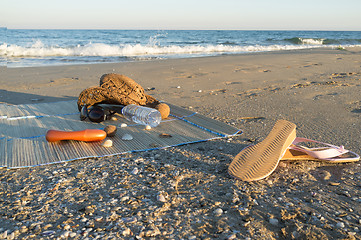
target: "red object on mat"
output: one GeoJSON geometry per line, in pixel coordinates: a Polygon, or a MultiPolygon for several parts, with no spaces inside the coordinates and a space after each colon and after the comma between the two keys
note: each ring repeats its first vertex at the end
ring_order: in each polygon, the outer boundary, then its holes
{"type": "Polygon", "coordinates": [[[64,140],[73,140],[89,142],[96,141],[100,141],[106,138],[106,132],[102,130],[96,129],[84,129],[86,130],[76,131],[67,131],[53,130],[49,130],[46,135],[46,140],[49,142],[54,142],[64,140]]]}

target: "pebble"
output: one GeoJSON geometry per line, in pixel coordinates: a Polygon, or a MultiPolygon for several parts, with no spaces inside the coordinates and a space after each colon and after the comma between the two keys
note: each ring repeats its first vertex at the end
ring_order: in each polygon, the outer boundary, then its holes
{"type": "Polygon", "coordinates": [[[129,200],[129,196],[123,196],[121,199],[122,202],[129,200]]]}
{"type": "Polygon", "coordinates": [[[11,240],[15,239],[15,232],[12,232],[11,234],[6,237],[8,238],[6,239],[11,240]]]}
{"type": "Polygon", "coordinates": [[[215,209],[213,213],[217,216],[219,216],[223,214],[223,210],[220,208],[216,208],[218,209],[215,209]]]}
{"type": "Polygon", "coordinates": [[[162,195],[164,194],[160,194],[157,196],[157,200],[161,202],[166,202],[166,200],[164,196],[162,195]]]}
{"type": "Polygon", "coordinates": [[[287,163],[281,162],[279,162],[278,166],[284,168],[286,168],[287,167],[287,163]]]}
{"type": "Polygon", "coordinates": [[[131,235],[132,232],[131,231],[129,228],[125,228],[127,229],[123,230],[122,234],[123,236],[127,236],[131,235]]]}
{"type": "Polygon", "coordinates": [[[122,136],[122,140],[124,140],[128,141],[133,139],[133,136],[129,134],[125,134],[122,136]]]}
{"type": "Polygon", "coordinates": [[[124,223],[136,223],[137,222],[137,218],[134,216],[132,217],[123,217],[122,220],[124,223]]]}
{"type": "Polygon", "coordinates": [[[35,229],[33,230],[36,232],[42,231],[41,230],[41,226],[40,225],[36,225],[35,229]]]}
{"type": "Polygon", "coordinates": [[[227,240],[230,240],[237,239],[237,235],[234,233],[230,235],[227,237],[227,240]]]}
{"type": "Polygon", "coordinates": [[[120,126],[122,128],[124,128],[128,126],[126,123],[121,123],[120,126]]]}
{"type": "Polygon", "coordinates": [[[324,180],[329,180],[331,177],[332,176],[330,172],[326,171],[323,171],[324,175],[323,179],[324,177],[324,180]]]}
{"type": "Polygon", "coordinates": [[[70,232],[68,231],[64,231],[66,232],[62,233],[60,237],[63,238],[68,238],[70,234],[70,232]]]}
{"type": "Polygon", "coordinates": [[[336,225],[337,228],[344,228],[345,226],[346,225],[342,222],[338,222],[336,225]]]}
{"type": "Polygon", "coordinates": [[[151,130],[153,128],[151,126],[147,125],[145,126],[145,130],[151,130]]]}
{"type": "Polygon", "coordinates": [[[92,206],[86,206],[85,209],[85,213],[87,214],[94,213],[94,210],[92,206]]]}
{"type": "Polygon", "coordinates": [[[137,163],[144,163],[144,158],[140,158],[142,157],[135,159],[134,162],[137,163]]]}
{"type": "Polygon", "coordinates": [[[72,227],[70,225],[66,225],[62,228],[65,230],[68,230],[72,227]]]}
{"type": "Polygon", "coordinates": [[[248,208],[240,207],[237,209],[240,211],[248,212],[250,210],[248,208]]]}
{"type": "Polygon", "coordinates": [[[137,167],[133,169],[131,173],[134,175],[137,175],[139,173],[139,169],[137,167]]]}
{"type": "Polygon", "coordinates": [[[182,88],[180,87],[182,86],[177,86],[178,89],[182,88]]]}
{"type": "Polygon", "coordinates": [[[48,224],[44,226],[43,229],[46,230],[49,228],[53,227],[53,225],[52,224],[48,224]]]}
{"type": "Polygon", "coordinates": [[[113,143],[113,141],[109,139],[108,139],[104,141],[102,145],[104,147],[109,148],[107,147],[112,147],[113,143]]]}
{"type": "Polygon", "coordinates": [[[106,133],[107,137],[111,137],[115,136],[115,135],[117,131],[117,127],[114,125],[109,125],[105,127],[104,130],[106,133]]]}
{"type": "Polygon", "coordinates": [[[21,234],[22,233],[26,233],[28,230],[29,229],[25,226],[22,226],[20,229],[21,234]]]}
{"type": "Polygon", "coordinates": [[[292,237],[295,239],[298,239],[300,235],[297,231],[293,231],[292,233],[292,237]]]}
{"type": "Polygon", "coordinates": [[[6,239],[8,235],[8,230],[7,230],[3,232],[2,235],[3,236],[0,235],[3,239],[6,239]]]}
{"type": "Polygon", "coordinates": [[[270,218],[269,221],[269,223],[275,226],[277,226],[279,222],[278,219],[272,218],[270,218]]]}

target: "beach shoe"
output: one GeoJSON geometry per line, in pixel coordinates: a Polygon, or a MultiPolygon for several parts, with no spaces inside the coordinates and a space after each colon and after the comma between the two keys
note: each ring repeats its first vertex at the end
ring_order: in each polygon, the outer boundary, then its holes
{"type": "Polygon", "coordinates": [[[104,88],[100,87],[89,87],[91,88],[84,89],[80,94],[77,103],[79,112],[85,105],[89,107],[94,105],[97,104],[103,103],[104,104],[111,104],[124,105],[123,102],[127,102],[129,104],[137,104],[138,106],[138,102],[131,100],[133,99],[128,99],[122,95],[114,94],[108,90],[104,88]]]}
{"type": "Polygon", "coordinates": [[[83,90],[80,94],[77,102],[79,111],[81,110],[84,105],[89,107],[95,104],[100,103],[113,104],[124,105],[124,106],[132,104],[150,107],[158,109],[161,113],[163,119],[167,118],[170,110],[168,105],[159,101],[153,97],[149,95],[145,94],[144,90],[141,85],[137,83],[132,79],[126,76],[118,74],[113,73],[109,74],[104,74],[100,79],[100,87],[93,87],[83,90]]]}
{"type": "Polygon", "coordinates": [[[140,85],[130,78],[123,75],[117,74],[104,74],[100,79],[100,87],[93,87],[83,90],[79,97],[78,102],[78,108],[81,109],[83,105],[91,106],[97,103],[106,103],[111,104],[130,105],[128,104],[144,105],[152,103],[155,105],[160,102],[154,98],[145,94],[143,89],[140,85]]]}
{"type": "MultiPolygon", "coordinates": [[[[133,104],[150,107],[155,108],[160,104],[160,101],[149,95],[145,94],[143,87],[132,79],[124,75],[116,74],[113,73],[109,74],[104,74],[100,79],[100,87],[106,89],[116,95],[121,96],[120,104],[125,105],[133,104]]],[[[161,105],[163,106],[166,104],[161,105]]]]}
{"type": "Polygon", "coordinates": [[[275,169],[288,148],[296,138],[296,125],[285,120],[278,120],[269,134],[263,141],[255,145],[248,146],[235,156],[228,169],[230,175],[238,179],[245,181],[251,181],[263,179],[271,174],[275,169]]]}
{"type": "Polygon", "coordinates": [[[123,105],[134,104],[139,105],[138,102],[124,96],[123,95],[119,95],[115,93],[101,87],[92,87],[85,89],[80,93],[77,104],[78,105],[78,109],[80,112],[84,105],[88,107],[93,106],[93,105],[102,103],[105,104],[112,104],[123,105]],[[128,104],[123,104],[126,103],[128,104]]]}
{"type": "Polygon", "coordinates": [[[112,74],[105,74],[101,76],[100,81],[100,87],[107,89],[109,93],[112,93],[112,95],[118,95],[121,99],[122,105],[127,105],[131,104],[144,105],[148,102],[142,86],[134,81],[134,80],[126,76],[118,74],[110,73],[112,74]]]}
{"type": "Polygon", "coordinates": [[[89,107],[95,105],[93,104],[101,103],[109,99],[108,94],[106,90],[100,87],[89,87],[91,88],[84,89],[80,94],[77,102],[78,108],[78,109],[80,112],[83,106],[87,106],[89,107]]]}
{"type": "Polygon", "coordinates": [[[305,138],[296,137],[294,141],[289,147],[284,155],[281,160],[307,160],[324,161],[332,163],[339,163],[354,162],[360,159],[359,155],[346,149],[342,146],[337,146],[326,143],[316,141],[305,138]],[[300,144],[301,143],[310,143],[320,145],[323,147],[307,147],[300,144]]]}

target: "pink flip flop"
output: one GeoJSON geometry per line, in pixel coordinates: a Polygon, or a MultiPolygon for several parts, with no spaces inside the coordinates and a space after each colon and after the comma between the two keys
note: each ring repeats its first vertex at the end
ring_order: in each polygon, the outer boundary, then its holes
{"type": "Polygon", "coordinates": [[[306,138],[297,137],[290,146],[284,155],[281,160],[312,160],[325,161],[335,163],[339,163],[354,162],[360,159],[359,155],[346,149],[342,146],[337,146],[330,144],[308,139],[306,138]],[[323,147],[317,147],[311,148],[304,146],[300,145],[300,143],[304,143],[307,142],[313,143],[325,146],[323,147]]]}

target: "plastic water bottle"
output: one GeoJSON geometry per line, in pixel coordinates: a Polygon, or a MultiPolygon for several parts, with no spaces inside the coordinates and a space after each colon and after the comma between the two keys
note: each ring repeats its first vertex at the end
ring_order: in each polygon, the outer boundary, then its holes
{"type": "Polygon", "coordinates": [[[161,115],[159,111],[155,109],[137,105],[131,104],[132,105],[128,105],[123,108],[122,109],[122,113],[125,118],[130,121],[132,121],[136,123],[144,125],[148,125],[151,127],[155,127],[160,124],[161,119],[161,115]]]}

